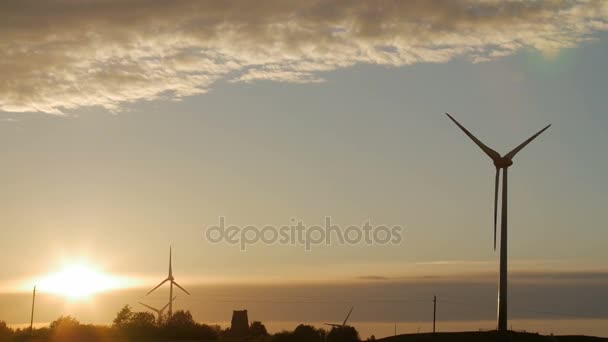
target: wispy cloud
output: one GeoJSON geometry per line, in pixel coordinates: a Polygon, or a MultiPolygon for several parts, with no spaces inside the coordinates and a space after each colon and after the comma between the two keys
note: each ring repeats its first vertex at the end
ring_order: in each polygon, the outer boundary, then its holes
{"type": "Polygon", "coordinates": [[[365,276],[361,276],[357,277],[357,279],[364,280],[380,281],[392,279],[390,278],[385,276],[371,275],[367,275],[365,276]]]}
{"type": "Polygon", "coordinates": [[[441,63],[460,56],[476,63],[512,54],[523,48],[531,47],[549,53],[588,40],[595,31],[608,30],[608,2],[600,0],[501,1],[497,0],[360,1],[337,0],[305,1],[263,0],[259,1],[135,0],[90,0],[86,1],[56,0],[41,1],[21,0],[0,3],[0,98],[0,110],[15,112],[31,111],[58,114],[66,110],[87,106],[101,106],[116,112],[124,103],[162,98],[175,99],[207,92],[216,81],[249,82],[268,80],[286,82],[321,82],[323,72],[363,63],[399,66],[425,62],[441,63]]]}

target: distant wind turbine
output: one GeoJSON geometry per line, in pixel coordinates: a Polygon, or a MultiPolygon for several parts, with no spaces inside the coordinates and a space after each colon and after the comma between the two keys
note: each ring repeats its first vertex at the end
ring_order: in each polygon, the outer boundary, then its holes
{"type": "MultiPolygon", "coordinates": [[[[170,302],[168,303],[160,309],[155,308],[151,306],[141,302],[137,302],[141,305],[144,306],[149,309],[158,314],[158,322],[160,323],[162,320],[162,316],[164,312],[170,304],[170,302]]],[[[176,296],[171,299],[174,300],[177,298],[176,296]]]]}
{"type": "Polygon", "coordinates": [[[30,329],[30,334],[34,333],[33,332],[33,324],[35,305],[36,291],[36,287],[35,285],[33,289],[32,304],[31,314],[30,329]]]}
{"type": "Polygon", "coordinates": [[[352,312],[354,308],[355,307],[351,307],[350,310],[347,315],[342,324],[326,323],[323,324],[334,327],[345,327],[347,323],[348,319],[352,312]]]}
{"type": "Polygon", "coordinates": [[[495,181],[494,212],[494,250],[496,250],[497,215],[498,195],[500,174],[500,170],[503,170],[501,223],[500,268],[499,294],[498,305],[498,330],[503,332],[507,331],[507,187],[508,183],[507,178],[507,170],[513,163],[512,158],[527,145],[552,125],[548,125],[525,141],[508,153],[502,156],[499,153],[485,145],[458,122],[450,114],[445,113],[473,142],[483,150],[483,152],[491,158],[496,168],[495,181]]]}
{"type": "Polygon", "coordinates": [[[174,301],[173,292],[173,285],[175,285],[176,286],[187,294],[190,295],[190,293],[182,287],[176,282],[175,281],[172,272],[172,250],[170,246],[169,270],[168,277],[155,287],[146,294],[146,296],[148,295],[157,289],[165,283],[170,282],[169,305],[168,317],[171,318],[173,310],[172,309],[173,299],[174,301]]]}

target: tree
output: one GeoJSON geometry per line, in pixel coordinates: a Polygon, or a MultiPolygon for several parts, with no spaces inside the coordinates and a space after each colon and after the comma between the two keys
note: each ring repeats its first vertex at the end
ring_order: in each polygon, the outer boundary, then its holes
{"type": "Polygon", "coordinates": [[[96,342],[101,339],[96,328],[91,325],[83,325],[76,319],[70,316],[62,316],[50,324],[50,332],[49,341],[54,342],[72,341],[87,342],[96,342]]]}
{"type": "Polygon", "coordinates": [[[273,334],[271,341],[276,342],[292,342],[293,340],[293,333],[287,332],[288,331],[284,331],[280,332],[273,334]]]}
{"type": "Polygon", "coordinates": [[[131,320],[133,313],[130,306],[129,305],[125,305],[117,314],[114,320],[113,321],[113,325],[120,328],[123,328],[127,326],[131,320]]]}
{"type": "Polygon", "coordinates": [[[167,320],[166,325],[170,327],[179,329],[188,328],[194,327],[196,324],[190,312],[191,311],[187,311],[181,310],[177,311],[167,320]]]}
{"type": "Polygon", "coordinates": [[[129,327],[139,329],[153,329],[155,326],[156,319],[154,315],[148,312],[136,312],[131,314],[128,324],[129,327]]]}
{"type": "Polygon", "coordinates": [[[61,316],[50,324],[50,329],[55,330],[66,330],[75,328],[79,326],[80,326],[80,322],[74,318],[68,315],[69,316],[61,316]]]}
{"type": "Polygon", "coordinates": [[[250,337],[255,338],[263,336],[267,336],[268,334],[266,327],[259,321],[253,321],[250,326],[249,331],[249,333],[250,337]]]}
{"type": "Polygon", "coordinates": [[[348,326],[340,326],[336,327],[333,327],[327,336],[326,341],[329,342],[356,342],[360,341],[358,332],[354,327],[348,326]]]}
{"type": "Polygon", "coordinates": [[[192,338],[196,333],[196,323],[193,318],[190,312],[188,311],[179,310],[179,311],[174,312],[172,316],[168,318],[164,327],[165,334],[171,339],[185,339],[192,338]]]}
{"type": "Polygon", "coordinates": [[[12,329],[10,329],[4,321],[0,321],[0,340],[7,340],[11,337],[13,333],[12,329]]]}
{"type": "Polygon", "coordinates": [[[214,341],[218,339],[221,329],[219,326],[211,326],[204,324],[196,324],[196,332],[194,337],[201,340],[210,341],[214,341]]]}
{"type": "Polygon", "coordinates": [[[293,333],[293,341],[312,342],[323,342],[323,335],[321,330],[317,329],[312,326],[308,325],[301,324],[296,327],[293,333]]]}
{"type": "Polygon", "coordinates": [[[120,330],[123,335],[140,338],[153,336],[158,333],[158,328],[156,325],[156,320],[154,315],[148,312],[133,312],[129,306],[125,305],[117,314],[113,322],[113,327],[120,330]]]}

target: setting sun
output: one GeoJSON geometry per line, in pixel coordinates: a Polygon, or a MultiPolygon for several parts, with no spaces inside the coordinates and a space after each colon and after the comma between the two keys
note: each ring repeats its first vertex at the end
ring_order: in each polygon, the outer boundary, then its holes
{"type": "Polygon", "coordinates": [[[39,282],[38,288],[42,291],[59,295],[74,299],[79,299],[89,297],[94,294],[123,287],[127,285],[125,279],[106,274],[87,264],[72,264],[55,273],[48,275],[39,282]]]}
{"type": "Polygon", "coordinates": [[[608,0],[320,0],[312,1],[156,0],[0,0],[0,342],[182,342],[409,342],[413,341],[608,342],[608,178],[608,0]]]}

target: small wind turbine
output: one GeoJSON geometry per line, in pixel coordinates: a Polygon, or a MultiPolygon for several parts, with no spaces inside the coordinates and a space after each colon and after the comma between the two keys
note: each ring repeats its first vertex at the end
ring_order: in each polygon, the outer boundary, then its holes
{"type": "MultiPolygon", "coordinates": [[[[155,308],[144,303],[140,302],[138,302],[138,303],[155,312],[158,316],[158,322],[160,323],[162,320],[162,316],[165,310],[166,310],[170,303],[168,303],[160,309],[155,308]]],[[[177,296],[173,297],[173,301],[174,300],[178,297],[175,297],[177,296]]]]}
{"type": "Polygon", "coordinates": [[[187,291],[176,282],[175,281],[172,272],[172,250],[170,246],[169,270],[168,277],[155,287],[146,294],[146,296],[148,295],[167,282],[170,282],[169,305],[168,317],[171,318],[173,310],[172,309],[173,299],[174,301],[173,292],[173,285],[175,285],[176,286],[187,294],[189,295],[191,294],[187,291]]]}
{"type": "Polygon", "coordinates": [[[35,285],[33,289],[32,304],[31,314],[30,327],[30,334],[34,333],[33,332],[33,325],[34,315],[35,305],[36,291],[36,287],[35,285]]]}
{"type": "Polygon", "coordinates": [[[334,327],[345,327],[349,317],[351,314],[354,308],[355,307],[351,307],[351,308],[342,324],[326,323],[323,324],[334,327]]]}
{"type": "Polygon", "coordinates": [[[450,114],[445,113],[471,140],[483,150],[483,152],[491,158],[496,168],[495,179],[494,214],[494,250],[496,250],[497,215],[498,195],[500,174],[500,170],[503,170],[501,223],[500,268],[499,292],[498,309],[498,331],[507,332],[507,183],[507,170],[513,163],[512,158],[527,145],[552,125],[548,125],[525,141],[508,153],[502,156],[499,153],[485,145],[458,122],[450,114]]]}

